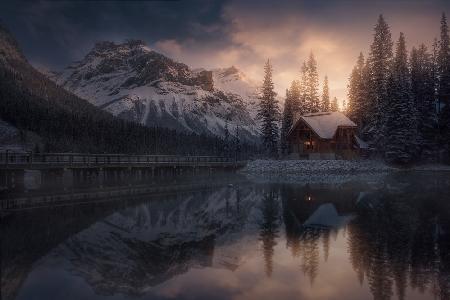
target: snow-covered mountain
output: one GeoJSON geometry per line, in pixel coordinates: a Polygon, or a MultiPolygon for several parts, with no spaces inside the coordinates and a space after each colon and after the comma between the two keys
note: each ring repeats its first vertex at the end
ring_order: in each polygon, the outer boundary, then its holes
{"type": "Polygon", "coordinates": [[[131,40],[121,44],[106,42],[97,43],[84,59],[73,64],[51,78],[59,85],[105,110],[122,118],[135,121],[148,126],[166,127],[191,132],[213,134],[223,137],[227,120],[230,134],[234,135],[238,125],[240,138],[247,140],[256,141],[259,135],[256,113],[258,103],[257,96],[257,85],[238,69],[234,67],[212,70],[197,69],[193,70],[188,67],[152,50],[139,40],[131,40]]]}

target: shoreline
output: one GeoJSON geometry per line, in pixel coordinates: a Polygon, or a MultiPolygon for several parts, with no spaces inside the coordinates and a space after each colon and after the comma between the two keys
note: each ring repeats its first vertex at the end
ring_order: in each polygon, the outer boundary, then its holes
{"type": "Polygon", "coordinates": [[[266,174],[279,175],[290,174],[313,175],[338,175],[361,174],[372,174],[398,172],[420,171],[443,172],[450,172],[450,165],[438,164],[422,164],[407,168],[402,168],[386,165],[383,161],[377,160],[354,160],[350,161],[346,160],[254,160],[248,162],[246,166],[238,172],[249,174],[266,174]]]}

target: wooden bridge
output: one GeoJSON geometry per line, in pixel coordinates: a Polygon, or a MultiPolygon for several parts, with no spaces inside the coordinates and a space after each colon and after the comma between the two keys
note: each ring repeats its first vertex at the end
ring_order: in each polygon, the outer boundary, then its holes
{"type": "Polygon", "coordinates": [[[186,156],[164,155],[136,155],[114,154],[94,154],[72,153],[48,153],[14,152],[6,151],[0,153],[0,187],[12,188],[16,187],[20,188],[23,184],[23,178],[25,170],[36,170],[41,172],[42,177],[60,175],[65,172],[70,171],[75,178],[91,177],[91,176],[107,178],[114,177],[147,176],[160,176],[168,174],[181,174],[185,172],[195,173],[205,169],[210,172],[215,169],[226,169],[235,170],[244,166],[246,162],[225,157],[213,156],[186,156]]]}

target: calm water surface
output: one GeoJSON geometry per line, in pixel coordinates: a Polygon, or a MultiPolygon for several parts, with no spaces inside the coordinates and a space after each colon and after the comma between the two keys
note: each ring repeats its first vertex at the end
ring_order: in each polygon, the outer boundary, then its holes
{"type": "Polygon", "coordinates": [[[138,199],[124,196],[122,200],[92,204],[18,211],[4,218],[2,225],[1,286],[2,299],[450,299],[450,175],[439,173],[404,173],[370,179],[335,182],[306,182],[299,180],[275,183],[268,180],[222,179],[223,185],[212,188],[193,188],[157,196],[145,196],[138,199]]]}

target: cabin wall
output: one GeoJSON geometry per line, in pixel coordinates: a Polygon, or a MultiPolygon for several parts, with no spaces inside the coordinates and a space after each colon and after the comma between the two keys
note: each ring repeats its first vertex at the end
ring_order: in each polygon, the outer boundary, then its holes
{"type": "Polygon", "coordinates": [[[330,140],[322,139],[305,124],[301,122],[291,133],[288,138],[290,156],[299,158],[320,159],[330,159],[336,156],[335,154],[345,158],[352,158],[356,156],[356,152],[353,147],[354,143],[354,139],[355,129],[350,127],[348,128],[338,128],[334,137],[330,140]]]}

